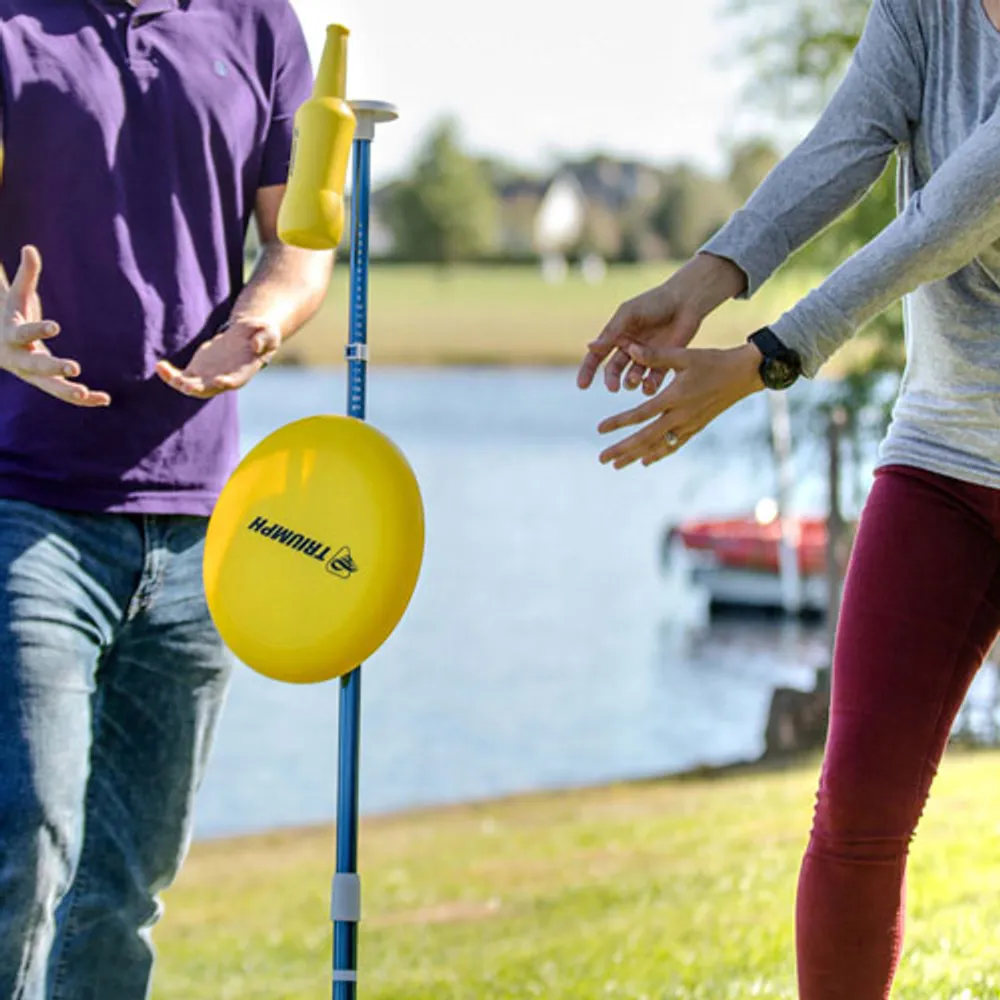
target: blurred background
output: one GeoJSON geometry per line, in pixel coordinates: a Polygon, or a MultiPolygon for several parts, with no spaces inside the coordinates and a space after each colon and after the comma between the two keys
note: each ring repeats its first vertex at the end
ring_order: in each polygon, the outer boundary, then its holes
{"type": "MultiPolygon", "coordinates": [[[[350,95],[397,102],[402,119],[380,130],[375,144],[370,322],[369,419],[402,446],[421,481],[427,512],[426,561],[404,622],[363,673],[362,809],[368,815],[546,789],[561,789],[814,752],[823,744],[832,621],[854,520],[863,502],[903,359],[898,308],[873,323],[815,380],[774,401],[760,396],[730,411],[667,462],[618,472],[599,466],[598,421],[629,403],[599,387],[581,393],[574,376],[586,346],[621,301],[663,280],[726,220],[808,128],[842,73],[868,12],[865,0],[550,3],[510,0],[500,8],[441,0],[415,5],[396,0],[294,1],[317,60],[329,18],[351,28],[350,95]]],[[[337,687],[288,688],[240,670],[201,802],[198,836],[207,838],[331,820],[335,803],[337,687]]],[[[244,449],[298,416],[345,410],[344,344],[347,338],[346,246],[324,310],[241,395],[244,449]]],[[[889,220],[893,210],[892,166],[857,209],[795,257],[752,302],[727,304],[708,321],[697,344],[732,345],[779,314],[889,220]]],[[[969,699],[955,737],[983,743],[994,740],[993,674],[987,671],[969,699]]]]}

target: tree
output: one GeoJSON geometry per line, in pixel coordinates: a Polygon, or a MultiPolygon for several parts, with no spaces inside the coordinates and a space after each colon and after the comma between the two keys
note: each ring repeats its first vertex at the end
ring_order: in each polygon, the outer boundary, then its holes
{"type": "Polygon", "coordinates": [[[689,165],[680,165],[665,175],[661,196],[650,214],[650,224],[655,233],[663,239],[675,259],[684,259],[695,253],[725,222],[737,206],[728,184],[707,176],[689,165]]]}
{"type": "Polygon", "coordinates": [[[741,142],[730,151],[729,186],[733,193],[741,202],[745,202],[780,160],[780,154],[775,145],[766,139],[758,137],[741,142]]]}
{"type": "Polygon", "coordinates": [[[495,238],[498,207],[496,194],[486,167],[461,149],[456,123],[446,119],[435,126],[418,156],[411,175],[394,186],[385,199],[384,220],[392,233],[398,255],[410,260],[449,265],[479,256],[491,249],[495,238]]]}

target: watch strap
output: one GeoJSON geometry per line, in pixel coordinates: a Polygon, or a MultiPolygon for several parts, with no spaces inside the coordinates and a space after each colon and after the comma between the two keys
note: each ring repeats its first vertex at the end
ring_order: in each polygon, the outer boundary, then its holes
{"type": "Polygon", "coordinates": [[[752,343],[758,348],[765,359],[775,358],[789,351],[787,347],[769,327],[765,326],[755,332],[748,337],[748,341],[752,343]]]}

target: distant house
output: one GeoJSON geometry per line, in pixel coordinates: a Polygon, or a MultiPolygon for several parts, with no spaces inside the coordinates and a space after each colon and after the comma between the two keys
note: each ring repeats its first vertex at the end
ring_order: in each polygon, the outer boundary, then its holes
{"type": "Polygon", "coordinates": [[[536,252],[543,256],[556,254],[565,255],[573,250],[580,242],[584,234],[589,210],[588,199],[581,184],[571,171],[562,170],[553,177],[543,195],[534,214],[532,233],[532,245],[536,252]]]}
{"type": "Polygon", "coordinates": [[[601,156],[563,167],[573,173],[589,201],[598,203],[616,213],[624,212],[633,205],[654,202],[662,190],[663,176],[660,171],[642,162],[619,160],[601,156]]]}
{"type": "Polygon", "coordinates": [[[498,226],[495,243],[500,252],[512,256],[530,256],[535,253],[534,236],[534,222],[549,181],[528,177],[520,177],[498,185],[497,191],[499,203],[498,226]]]}
{"type": "Polygon", "coordinates": [[[586,161],[564,164],[549,179],[537,204],[532,229],[532,244],[537,254],[565,256],[578,251],[595,253],[609,257],[619,256],[625,237],[626,216],[649,208],[662,193],[662,173],[646,164],[596,157],[586,161]]]}
{"type": "MultiPolygon", "coordinates": [[[[663,191],[664,173],[646,164],[602,156],[561,165],[548,176],[510,176],[495,181],[499,204],[494,246],[499,254],[510,257],[566,258],[591,253],[611,260],[623,254],[627,241],[632,239],[634,258],[663,257],[662,242],[643,225],[646,215],[663,191]]],[[[394,248],[391,230],[383,222],[384,206],[393,186],[388,185],[373,191],[371,203],[370,246],[373,257],[392,255],[394,248]]]]}

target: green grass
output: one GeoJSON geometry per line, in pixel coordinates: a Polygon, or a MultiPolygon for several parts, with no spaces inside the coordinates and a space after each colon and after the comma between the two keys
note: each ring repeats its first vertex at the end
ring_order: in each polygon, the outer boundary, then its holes
{"type": "MultiPolygon", "coordinates": [[[[362,826],[361,861],[366,893],[361,945],[363,1000],[605,1000],[739,1000],[763,997],[794,998],[792,911],[797,870],[811,814],[817,766],[811,764],[784,771],[633,785],[522,799],[369,821],[362,826]]],[[[167,896],[167,917],[156,933],[161,955],[155,1000],[320,1000],[329,996],[328,895],[334,831],[323,828],[234,841],[197,844],[177,886],[167,896]]],[[[993,931],[1000,919],[999,755],[952,753],[946,761],[912,855],[908,944],[895,997],[899,1000],[995,1000],[1000,994],[1000,956],[993,931]]]]}
{"type": "MultiPolygon", "coordinates": [[[[536,268],[456,268],[452,273],[440,273],[429,267],[373,267],[370,276],[369,335],[372,360],[387,364],[432,364],[558,365],[579,363],[588,341],[596,336],[621,302],[664,280],[673,268],[667,264],[612,268],[604,282],[590,286],[576,274],[560,285],[546,285],[536,268]]],[[[776,278],[750,302],[728,302],[708,319],[697,342],[706,346],[727,346],[741,342],[750,331],[777,317],[810,288],[810,278],[791,271],[776,278]]],[[[327,298],[319,314],[283,349],[282,356],[290,362],[315,365],[340,364],[348,333],[348,267],[340,261],[327,298]]]]}

